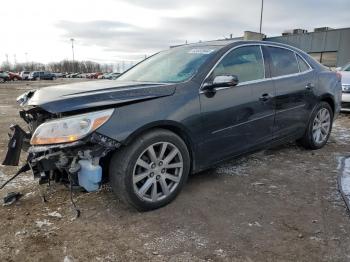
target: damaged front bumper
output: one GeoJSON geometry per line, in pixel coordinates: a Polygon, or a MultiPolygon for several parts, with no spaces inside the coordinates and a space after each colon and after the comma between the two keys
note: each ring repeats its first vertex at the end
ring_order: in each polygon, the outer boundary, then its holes
{"type": "Polygon", "coordinates": [[[39,178],[39,184],[47,183],[52,180],[59,182],[66,182],[80,185],[88,191],[94,191],[98,189],[102,178],[102,169],[100,160],[105,157],[111,152],[119,148],[121,144],[117,141],[96,132],[92,133],[84,139],[69,143],[43,146],[31,146],[29,142],[32,136],[17,125],[13,125],[11,129],[10,139],[8,145],[8,151],[2,164],[9,166],[18,166],[21,150],[28,153],[27,159],[22,172],[31,170],[35,178],[39,178]]]}
{"type": "Polygon", "coordinates": [[[2,164],[4,165],[11,166],[16,166],[18,165],[21,152],[23,146],[27,148],[29,144],[30,134],[26,133],[22,128],[17,125],[12,125],[10,128],[11,133],[9,135],[10,137],[8,145],[8,151],[4,160],[2,164]]]}

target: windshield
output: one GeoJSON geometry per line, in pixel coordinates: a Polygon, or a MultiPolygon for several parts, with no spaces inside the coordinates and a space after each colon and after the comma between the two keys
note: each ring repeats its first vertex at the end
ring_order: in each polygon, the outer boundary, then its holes
{"type": "Polygon", "coordinates": [[[149,58],[132,68],[117,79],[120,81],[129,81],[152,82],[167,82],[174,83],[186,81],[192,77],[198,70],[201,65],[222,46],[182,46],[161,52],[149,58]]]}

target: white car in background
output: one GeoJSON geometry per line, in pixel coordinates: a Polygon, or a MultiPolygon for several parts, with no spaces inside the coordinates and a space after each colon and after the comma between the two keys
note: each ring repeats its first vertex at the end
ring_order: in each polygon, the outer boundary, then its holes
{"type": "Polygon", "coordinates": [[[337,68],[337,70],[342,76],[342,111],[345,111],[350,112],[350,62],[343,67],[341,68],[337,68]]]}
{"type": "Polygon", "coordinates": [[[30,73],[30,71],[22,71],[20,74],[21,78],[24,80],[28,80],[30,73]]]}

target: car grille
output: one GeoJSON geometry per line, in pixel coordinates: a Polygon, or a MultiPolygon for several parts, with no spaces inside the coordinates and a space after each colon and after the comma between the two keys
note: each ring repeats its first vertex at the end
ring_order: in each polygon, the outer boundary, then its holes
{"type": "Polygon", "coordinates": [[[342,92],[345,93],[350,93],[350,85],[344,85],[343,83],[342,88],[342,92]]]}
{"type": "Polygon", "coordinates": [[[350,108],[350,102],[342,102],[341,105],[342,108],[350,108]]]}

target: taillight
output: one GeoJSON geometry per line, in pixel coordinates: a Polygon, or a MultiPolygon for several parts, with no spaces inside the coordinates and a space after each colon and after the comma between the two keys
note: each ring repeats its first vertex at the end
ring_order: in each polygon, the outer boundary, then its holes
{"type": "Polygon", "coordinates": [[[339,82],[340,80],[341,82],[342,76],[340,72],[336,72],[336,76],[339,82]]]}

